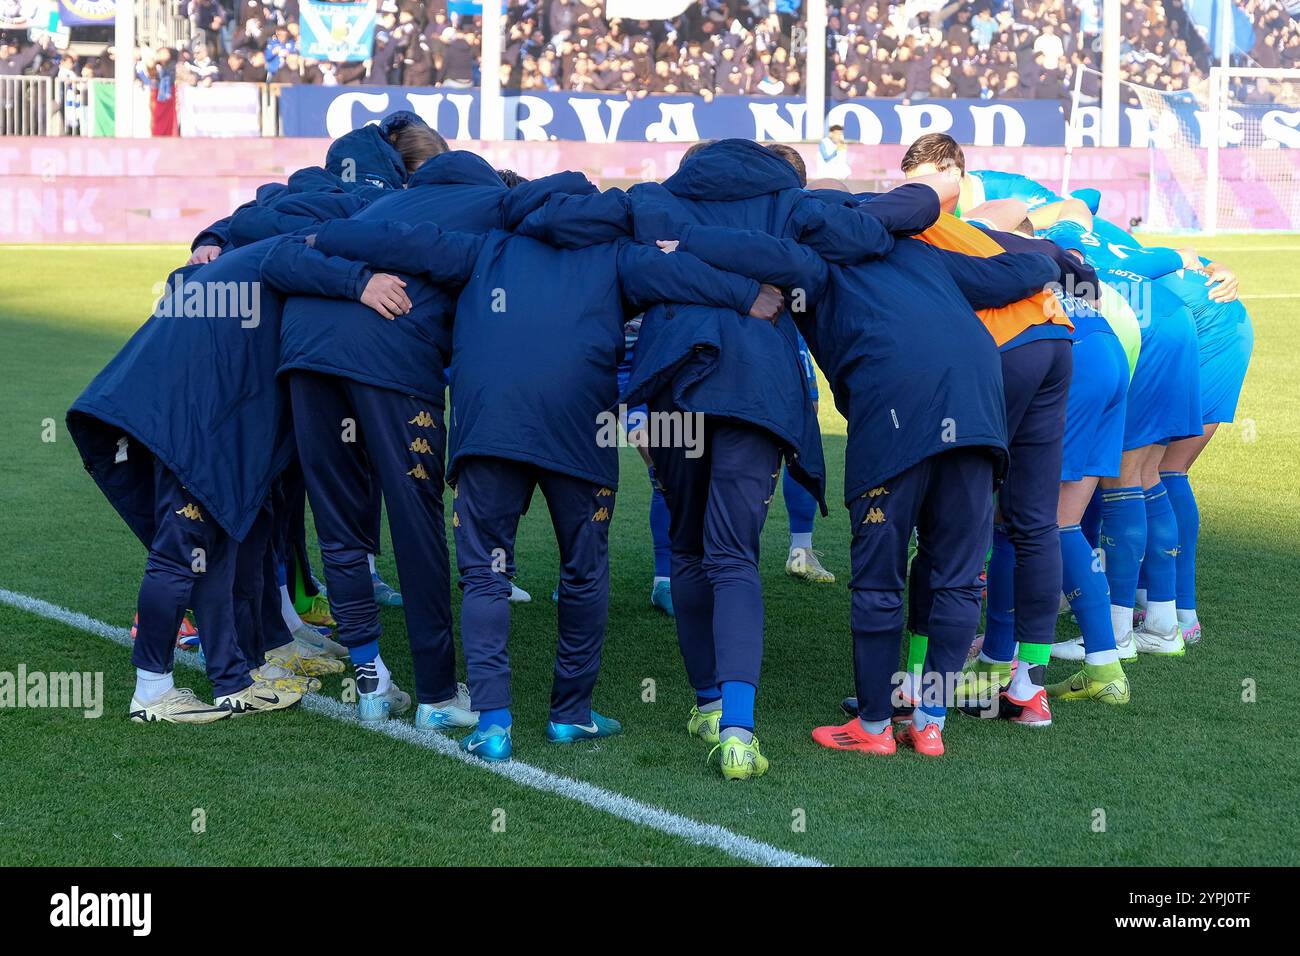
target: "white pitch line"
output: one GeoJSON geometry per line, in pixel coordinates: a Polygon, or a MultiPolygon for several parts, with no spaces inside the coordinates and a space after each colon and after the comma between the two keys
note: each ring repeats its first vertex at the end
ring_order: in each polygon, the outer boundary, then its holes
{"type": "MultiPolygon", "coordinates": [[[[427,734],[402,721],[392,720],[371,727],[357,722],[354,709],[321,694],[312,694],[303,698],[303,707],[328,718],[428,749],[479,770],[491,772],[521,786],[555,795],[698,845],[712,847],[738,859],[763,866],[789,866],[816,867],[828,865],[818,859],[789,852],[713,824],[703,823],[585,782],[567,778],[516,760],[491,765],[462,752],[454,739],[436,734],[427,734]]],[[[0,602],[130,648],[130,631],[28,595],[0,588],[0,602]]],[[[197,653],[177,649],[176,664],[202,671],[197,653]]]]}

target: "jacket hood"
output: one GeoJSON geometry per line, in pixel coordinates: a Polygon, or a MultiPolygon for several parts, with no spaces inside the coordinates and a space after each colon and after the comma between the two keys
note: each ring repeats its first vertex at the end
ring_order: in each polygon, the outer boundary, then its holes
{"type": "MultiPolygon", "coordinates": [[[[294,172],[288,179],[288,190],[293,193],[308,192],[325,192],[340,191],[344,190],[344,184],[339,176],[321,167],[308,167],[294,172]]],[[[262,198],[259,190],[259,201],[262,198]]]]}
{"type": "Polygon", "coordinates": [[[690,157],[663,185],[672,193],[682,198],[696,200],[742,200],[790,189],[800,189],[801,184],[795,171],[788,162],[758,143],[741,139],[724,139],[705,147],[690,157]]]}
{"type": "Polygon", "coordinates": [[[513,230],[532,212],[542,206],[553,195],[589,195],[598,192],[597,187],[589,181],[585,175],[578,172],[566,171],[521,184],[510,191],[503,203],[504,228],[513,230]]]}
{"type": "Polygon", "coordinates": [[[378,126],[371,124],[346,134],[331,144],[326,155],[325,169],[339,178],[347,186],[353,184],[395,189],[401,188],[406,182],[406,171],[400,155],[378,126]]]}
{"type": "Polygon", "coordinates": [[[481,157],[474,153],[462,150],[452,150],[426,160],[408,182],[411,187],[433,184],[492,186],[505,190],[505,186],[493,167],[481,157]]]}

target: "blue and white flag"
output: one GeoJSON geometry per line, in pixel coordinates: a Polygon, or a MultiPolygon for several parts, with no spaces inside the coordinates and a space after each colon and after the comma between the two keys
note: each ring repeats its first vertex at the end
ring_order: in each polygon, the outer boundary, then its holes
{"type": "Polygon", "coordinates": [[[377,5],[376,0],[361,2],[328,2],[324,0],[302,0],[300,7],[300,35],[301,55],[306,58],[323,61],[344,62],[357,62],[367,60],[372,54],[377,5]]]}

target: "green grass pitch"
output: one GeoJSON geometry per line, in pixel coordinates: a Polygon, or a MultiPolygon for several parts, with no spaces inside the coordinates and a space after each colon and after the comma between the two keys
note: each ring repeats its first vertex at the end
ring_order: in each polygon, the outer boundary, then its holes
{"type": "MultiPolygon", "coordinates": [[[[647,604],[652,555],[646,521],[648,484],[635,454],[626,450],[611,547],[613,579],[608,641],[596,705],[626,722],[625,738],[563,749],[547,747],[543,736],[554,634],[556,555],[544,507],[526,516],[518,543],[519,582],[535,599],[513,612],[511,651],[516,670],[516,758],[530,764],[829,864],[1295,864],[1300,825],[1293,729],[1299,703],[1297,588],[1300,578],[1300,388],[1300,284],[1294,272],[1300,236],[1205,240],[1203,250],[1236,266],[1256,328],[1256,349],[1236,425],[1224,426],[1192,473],[1202,512],[1199,602],[1206,638],[1181,661],[1141,660],[1130,668],[1134,702],[1119,710],[1086,703],[1057,706],[1054,726],[1042,733],[954,716],[945,735],[950,755],[929,761],[904,752],[888,760],[822,751],[808,737],[813,725],[839,720],[837,701],[851,686],[847,617],[848,519],[841,505],[844,423],[823,403],[832,515],[817,524],[816,543],[841,582],[823,588],[792,581],[782,572],[787,525],[779,494],[765,532],[766,658],[759,703],[760,733],[773,768],[761,781],[727,786],[705,763],[706,747],[684,733],[691,699],[671,625],[647,604]]],[[[134,677],[126,651],[108,641],[0,603],[0,670],[103,671],[107,710],[99,720],[66,710],[0,709],[0,864],[582,864],[723,865],[741,862],[722,851],[500,778],[476,767],[305,710],[195,728],[133,725],[124,719],[134,677]],[[197,808],[207,828],[193,832],[197,808]]],[[[70,402],[148,313],[157,282],[185,256],[181,248],[23,247],[0,250],[0,588],[43,599],[116,625],[129,625],[144,553],[84,473],[62,423],[70,402]],[[44,420],[57,421],[56,441],[41,440],[44,420]]],[[[404,687],[412,683],[401,612],[384,610],[384,653],[404,687]]],[[[210,692],[198,672],[178,671],[179,682],[210,692]]],[[[380,568],[396,584],[390,554],[380,568]]]]}

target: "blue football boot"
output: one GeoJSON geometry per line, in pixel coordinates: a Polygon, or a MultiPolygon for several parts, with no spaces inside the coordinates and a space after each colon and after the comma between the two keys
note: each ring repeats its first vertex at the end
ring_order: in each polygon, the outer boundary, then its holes
{"type": "Polygon", "coordinates": [[[586,724],[563,724],[550,721],[547,726],[547,738],[549,742],[557,744],[567,744],[577,741],[597,739],[621,734],[623,729],[620,722],[612,718],[605,717],[592,710],[590,716],[590,722],[586,724]]]}
{"type": "Polygon", "coordinates": [[[460,748],[466,753],[488,762],[497,762],[509,760],[512,755],[511,728],[494,725],[478,729],[460,740],[460,748]]]}

